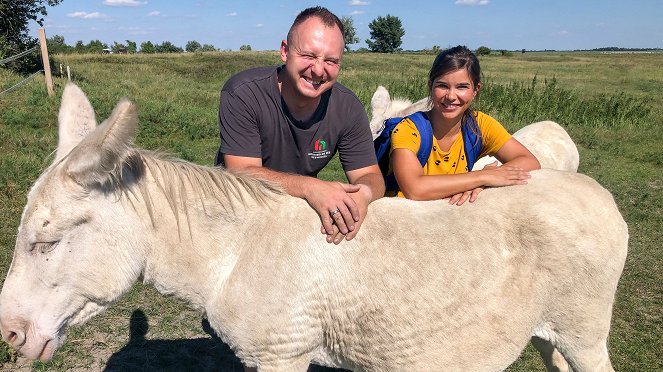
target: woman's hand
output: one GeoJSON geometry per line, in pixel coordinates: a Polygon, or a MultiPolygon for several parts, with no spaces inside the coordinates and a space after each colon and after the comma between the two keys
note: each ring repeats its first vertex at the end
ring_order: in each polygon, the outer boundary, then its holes
{"type": "Polygon", "coordinates": [[[474,202],[478,196],[479,193],[484,190],[484,187],[477,187],[477,188],[456,194],[450,197],[449,204],[460,206],[465,203],[468,199],[470,203],[474,202]]]}
{"type": "Polygon", "coordinates": [[[531,177],[530,172],[519,167],[508,165],[503,165],[497,166],[497,162],[495,162],[476,172],[480,173],[483,181],[483,186],[489,186],[494,187],[514,185],[527,184],[527,180],[531,177]]]}

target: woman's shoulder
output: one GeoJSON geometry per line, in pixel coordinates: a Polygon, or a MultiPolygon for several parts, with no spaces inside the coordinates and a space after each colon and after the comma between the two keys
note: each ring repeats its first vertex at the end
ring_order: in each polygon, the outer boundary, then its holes
{"type": "Polygon", "coordinates": [[[485,121],[497,121],[495,118],[481,111],[475,111],[474,114],[475,117],[478,122],[485,121]]]}
{"type": "Polygon", "coordinates": [[[497,126],[502,127],[503,127],[501,123],[498,120],[491,116],[483,112],[479,111],[475,111],[474,116],[475,114],[476,121],[480,128],[489,128],[497,126]]]}

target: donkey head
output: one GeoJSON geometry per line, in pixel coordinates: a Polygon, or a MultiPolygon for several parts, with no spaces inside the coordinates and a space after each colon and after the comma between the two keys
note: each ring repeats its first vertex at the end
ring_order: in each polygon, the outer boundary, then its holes
{"type": "Polygon", "coordinates": [[[122,294],[140,274],[140,267],[118,248],[134,243],[124,241],[118,231],[135,229],[125,218],[112,179],[122,175],[121,170],[126,162],[137,123],[135,106],[125,99],[119,103],[108,120],[97,126],[93,109],[83,92],[76,85],[68,84],[64,90],[59,115],[59,139],[54,162],[43,172],[30,191],[18,231],[13,260],[0,295],[0,324],[3,338],[15,348],[31,359],[48,360],[62,343],[67,326],[82,322],[106,308],[122,294]]]}

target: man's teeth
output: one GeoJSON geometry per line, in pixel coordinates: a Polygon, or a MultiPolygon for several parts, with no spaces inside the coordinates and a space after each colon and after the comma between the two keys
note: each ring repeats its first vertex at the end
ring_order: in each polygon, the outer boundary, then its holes
{"type": "Polygon", "coordinates": [[[319,85],[323,83],[323,81],[321,80],[316,82],[312,80],[308,79],[305,79],[307,82],[313,85],[319,85]]]}

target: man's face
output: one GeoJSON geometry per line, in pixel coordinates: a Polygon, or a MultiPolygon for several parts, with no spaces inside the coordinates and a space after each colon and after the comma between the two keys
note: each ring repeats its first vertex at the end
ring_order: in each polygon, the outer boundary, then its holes
{"type": "Polygon", "coordinates": [[[285,72],[295,94],[301,99],[316,99],[323,93],[331,88],[337,79],[344,46],[343,41],[343,35],[337,26],[329,27],[323,24],[319,18],[311,17],[296,27],[292,33],[290,44],[284,41],[281,46],[281,57],[285,64],[285,72]]]}

